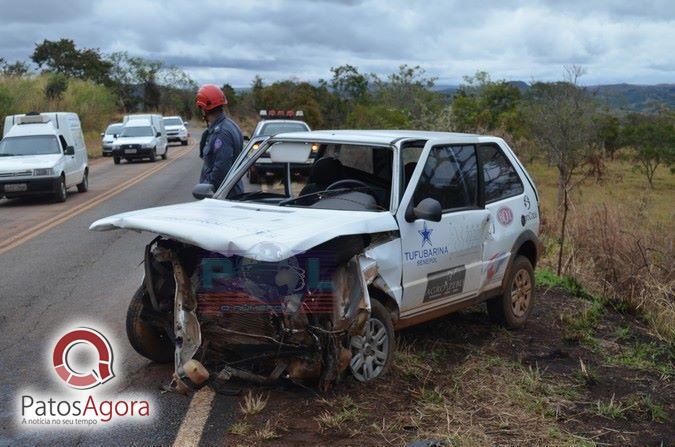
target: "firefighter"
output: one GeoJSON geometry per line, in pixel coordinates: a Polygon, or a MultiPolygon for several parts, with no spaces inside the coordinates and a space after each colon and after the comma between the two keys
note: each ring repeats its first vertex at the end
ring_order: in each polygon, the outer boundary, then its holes
{"type": "Polygon", "coordinates": [[[243,147],[243,136],[237,124],[227,117],[224,112],[224,107],[227,103],[224,93],[219,87],[213,84],[205,84],[198,90],[195,100],[197,106],[201,111],[208,126],[200,143],[200,156],[203,160],[203,165],[200,177],[200,183],[207,183],[213,185],[214,192],[218,189],[243,147]]]}

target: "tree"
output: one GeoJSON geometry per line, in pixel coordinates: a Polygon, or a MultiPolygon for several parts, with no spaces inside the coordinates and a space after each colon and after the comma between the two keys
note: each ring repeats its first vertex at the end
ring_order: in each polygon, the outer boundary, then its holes
{"type": "Polygon", "coordinates": [[[60,73],[55,73],[50,75],[49,79],[45,87],[44,92],[47,99],[52,100],[60,100],[68,87],[68,78],[64,74],[60,73]]]}
{"type": "Polygon", "coordinates": [[[675,116],[672,112],[662,111],[656,116],[634,114],[629,117],[629,121],[622,130],[622,140],[624,144],[632,146],[634,153],[635,168],[647,178],[650,188],[654,189],[654,176],[659,166],[672,166],[675,161],[675,116]]]}
{"type": "Polygon", "coordinates": [[[235,109],[238,104],[238,99],[237,93],[233,87],[229,83],[225,83],[222,87],[223,92],[228,102],[228,107],[231,109],[235,109]]]}
{"type": "Polygon", "coordinates": [[[20,77],[24,76],[30,72],[29,66],[24,62],[20,61],[16,61],[12,64],[8,63],[5,59],[0,57],[0,72],[5,76],[20,77]]]}
{"type": "Polygon", "coordinates": [[[50,41],[46,39],[41,43],[36,45],[35,49],[31,57],[32,61],[40,68],[44,67],[43,71],[60,73],[69,77],[92,80],[97,83],[109,85],[110,79],[110,71],[112,66],[111,62],[103,59],[98,49],[86,49],[78,50],[75,45],[74,41],[70,39],[61,39],[57,41],[50,41]]]}
{"type": "Polygon", "coordinates": [[[518,105],[521,98],[520,89],[504,81],[492,81],[488,73],[480,71],[471,77],[464,77],[464,82],[456,93],[451,105],[453,123],[458,131],[467,132],[491,131],[497,129],[503,129],[511,132],[515,131],[519,121],[518,110],[518,105]]]}
{"type": "Polygon", "coordinates": [[[567,216],[569,208],[569,193],[576,184],[572,183],[573,175],[591,152],[595,136],[594,118],[596,109],[596,103],[586,90],[578,85],[578,81],[583,72],[581,67],[566,67],[567,80],[562,82],[546,83],[539,82],[534,84],[528,93],[522,111],[531,136],[545,148],[550,162],[557,167],[558,175],[558,206],[561,224],[559,242],[557,273],[561,275],[567,216]]]}

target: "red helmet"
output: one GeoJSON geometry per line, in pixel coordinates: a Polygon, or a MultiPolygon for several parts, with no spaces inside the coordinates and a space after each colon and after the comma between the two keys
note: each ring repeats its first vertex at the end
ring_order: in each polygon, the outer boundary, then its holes
{"type": "Polygon", "coordinates": [[[217,85],[211,84],[205,84],[200,87],[197,93],[195,100],[197,107],[201,109],[203,112],[207,112],[219,106],[227,105],[227,100],[222,90],[217,85]]]}

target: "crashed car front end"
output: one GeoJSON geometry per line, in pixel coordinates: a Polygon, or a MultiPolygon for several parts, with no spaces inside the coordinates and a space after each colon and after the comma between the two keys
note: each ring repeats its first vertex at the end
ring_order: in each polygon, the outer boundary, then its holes
{"type": "MultiPolygon", "coordinates": [[[[328,388],[342,377],[352,361],[351,339],[362,333],[370,312],[369,288],[379,276],[377,262],[365,253],[374,240],[369,234],[338,237],[302,253],[279,261],[268,262],[237,255],[226,256],[166,238],[156,238],[146,249],[146,279],[144,285],[152,310],[165,317],[158,320],[172,326],[163,328],[171,333],[175,344],[174,379],[178,389],[187,390],[206,380],[206,375],[192,372],[206,370],[218,380],[223,381],[232,377],[264,383],[283,378],[294,380],[316,380],[321,388],[328,388]],[[174,315],[172,319],[167,318],[169,311],[174,315]]],[[[273,242],[259,244],[259,249],[265,251],[279,250],[273,242]]],[[[375,245],[393,236],[378,234],[375,245]]]]}

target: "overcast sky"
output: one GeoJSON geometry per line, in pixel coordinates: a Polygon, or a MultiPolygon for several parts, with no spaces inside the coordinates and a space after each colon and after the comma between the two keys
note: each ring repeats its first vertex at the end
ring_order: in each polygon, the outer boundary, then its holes
{"type": "Polygon", "coordinates": [[[675,83],[675,0],[643,0],[609,1],[596,0],[546,1],[477,0],[473,1],[400,1],[220,0],[179,1],[123,0],[70,0],[66,1],[0,0],[0,56],[10,61],[27,59],[37,42],[65,37],[74,39],[78,46],[98,48],[104,52],[126,50],[132,54],[158,59],[184,68],[198,82],[229,83],[237,87],[248,86],[256,73],[267,82],[290,77],[309,80],[330,77],[329,67],[349,63],[363,71],[384,74],[392,72],[401,64],[420,65],[441,84],[456,84],[479,69],[489,71],[494,79],[521,80],[555,80],[561,78],[563,64],[580,64],[588,70],[583,82],[587,84],[624,82],[645,84],[675,83]]]}

